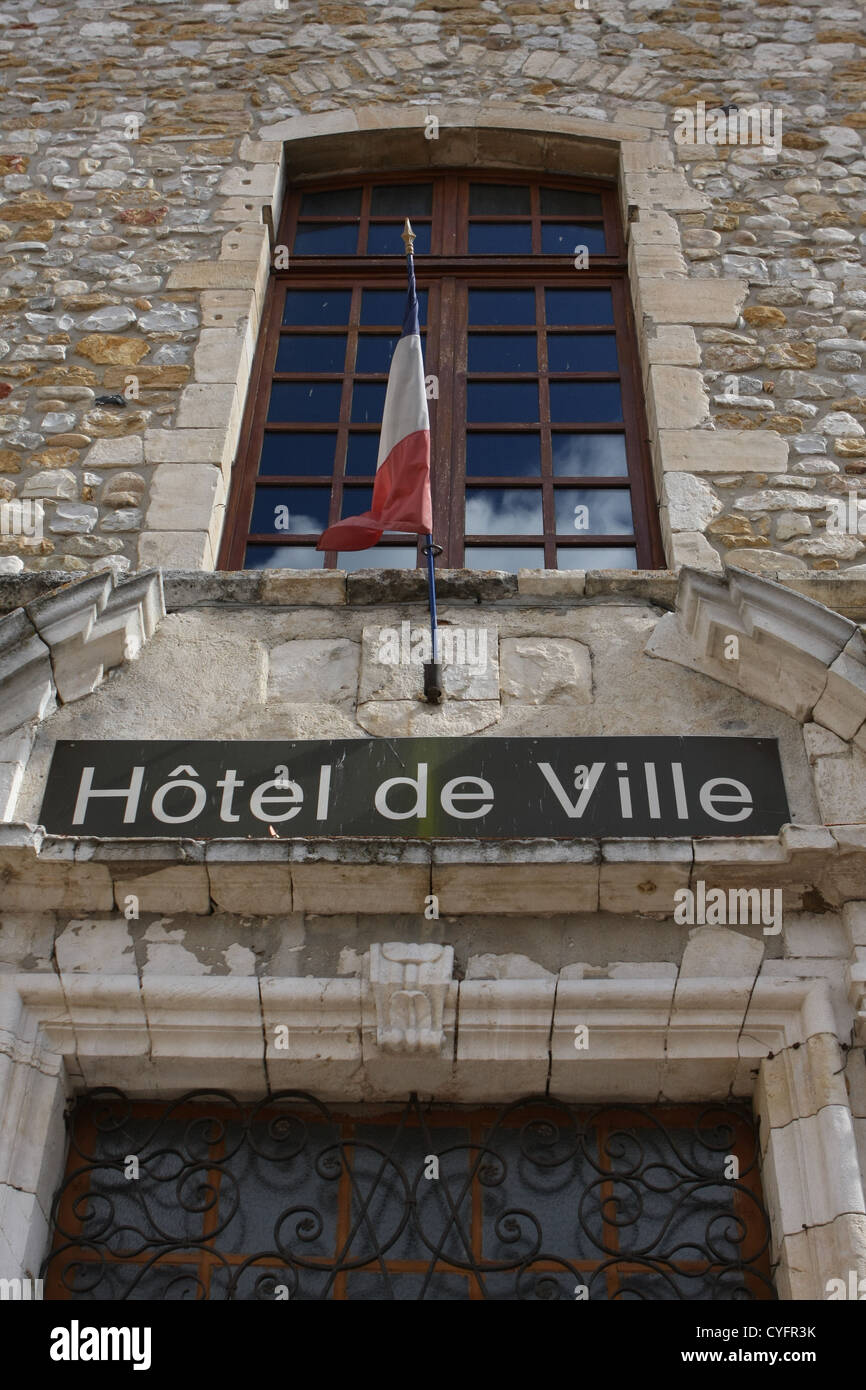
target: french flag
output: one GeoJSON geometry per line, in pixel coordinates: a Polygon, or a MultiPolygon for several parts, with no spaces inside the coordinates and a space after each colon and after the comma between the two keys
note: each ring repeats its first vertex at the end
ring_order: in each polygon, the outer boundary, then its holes
{"type": "Polygon", "coordinates": [[[432,508],[430,478],[430,433],[413,259],[408,256],[409,288],[403,327],[392,358],[386,393],[371,510],[358,516],[343,519],[323,532],[317,544],[317,550],[359,551],[376,545],[385,531],[426,534],[432,532],[432,508]]]}

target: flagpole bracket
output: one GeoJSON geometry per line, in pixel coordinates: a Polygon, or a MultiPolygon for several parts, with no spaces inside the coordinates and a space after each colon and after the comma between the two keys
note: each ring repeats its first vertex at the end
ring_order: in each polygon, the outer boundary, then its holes
{"type": "Polygon", "coordinates": [[[437,556],[443,553],[443,547],[434,542],[422,546],[422,553],[426,556],[430,555],[437,556]]]}
{"type": "Polygon", "coordinates": [[[428,703],[436,705],[441,704],[444,697],[442,662],[431,662],[423,664],[424,678],[424,697],[428,703]]]}

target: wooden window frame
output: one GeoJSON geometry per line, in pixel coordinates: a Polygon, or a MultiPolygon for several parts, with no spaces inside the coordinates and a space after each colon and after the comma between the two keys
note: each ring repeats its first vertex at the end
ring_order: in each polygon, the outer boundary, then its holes
{"type": "MultiPolygon", "coordinates": [[[[435,538],[443,547],[439,567],[462,567],[464,545],[498,547],[514,544],[538,547],[543,541],[529,535],[463,536],[466,481],[464,445],[468,336],[464,308],[470,287],[535,288],[539,370],[525,376],[540,383],[540,424],[478,426],[489,432],[527,432],[541,435],[541,476],[470,478],[469,487],[537,488],[542,490],[544,568],[557,569],[556,547],[635,546],[637,569],[656,569],[665,565],[654,489],[624,242],[614,186],[594,180],[520,173],[453,169],[333,178],[292,184],[286,197],[276,244],[291,248],[304,193],[361,186],[360,245],[365,245],[372,186],[433,182],[432,243],[443,251],[416,258],[418,288],[430,292],[425,372],[440,379],[440,398],[431,404],[431,464],[435,538]],[[623,422],[587,425],[587,432],[623,435],[628,472],[620,478],[552,475],[543,299],[545,288],[611,288],[614,325],[559,326],[564,333],[614,331],[620,373],[568,374],[568,379],[621,380],[623,422]],[[604,224],[607,254],[589,256],[589,269],[577,270],[563,254],[502,255],[466,253],[469,183],[530,185],[531,201],[531,221],[533,246],[541,246],[540,187],[590,192],[601,198],[602,218],[583,215],[579,220],[604,224]],[[633,537],[593,534],[566,537],[555,535],[553,507],[554,480],[557,487],[629,489],[635,530],[633,537]],[[445,341],[457,345],[449,361],[439,350],[445,341]]],[[[320,333],[346,331],[352,363],[362,289],[405,289],[405,265],[401,257],[353,255],[292,257],[287,269],[272,268],[236,458],[218,569],[244,569],[247,544],[255,538],[268,545],[309,545],[317,536],[249,532],[256,487],[331,486],[329,525],[341,517],[343,488],[370,487],[371,480],[341,475],[336,467],[330,478],[304,475],[258,476],[272,380],[291,381],[292,375],[274,373],[286,289],[340,288],[352,291],[351,323],[344,329],[319,326],[320,333]]],[[[348,433],[353,372],[297,373],[293,376],[343,382],[339,421],[268,426],[272,432],[348,433]]],[[[385,537],[380,548],[411,544],[407,537],[385,537]]],[[[327,552],[324,568],[336,568],[336,553],[327,552]]],[[[488,215],[487,222],[507,221],[509,217],[488,215]]],[[[333,224],[339,217],[322,215],[318,220],[333,224]]],[[[509,332],[508,325],[497,325],[491,332],[509,332]]],[[[378,424],[365,429],[378,435],[378,424]]]]}

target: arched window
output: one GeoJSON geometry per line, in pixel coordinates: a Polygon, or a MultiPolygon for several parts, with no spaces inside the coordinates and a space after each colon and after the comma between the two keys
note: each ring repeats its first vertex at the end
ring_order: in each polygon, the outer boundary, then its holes
{"type": "Polygon", "coordinates": [[[244,423],[221,559],[222,568],[414,566],[421,562],[415,537],[386,536],[373,550],[344,554],[316,552],[315,542],[325,526],[369,508],[389,362],[402,321],[407,282],[401,233],[405,216],[412,220],[431,423],[435,540],[444,548],[439,564],[474,569],[654,568],[663,562],[651,484],[622,238],[614,187],[590,181],[439,172],[356,178],[291,189],[276,242],[272,280],[244,423]]]}

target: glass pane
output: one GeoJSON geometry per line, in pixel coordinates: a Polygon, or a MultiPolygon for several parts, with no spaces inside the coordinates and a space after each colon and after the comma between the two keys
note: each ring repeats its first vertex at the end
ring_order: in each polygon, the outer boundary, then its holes
{"type": "Polygon", "coordinates": [[[538,534],[543,532],[542,494],[540,489],[473,488],[466,493],[466,515],[465,534],[490,535],[538,534]]]}
{"type": "Polygon", "coordinates": [[[319,533],[327,527],[331,491],[329,487],[302,487],[261,487],[256,489],[250,528],[251,534],[265,534],[279,532],[294,534],[319,533]]]}
{"type": "Polygon", "coordinates": [[[358,187],[323,190],[316,192],[305,192],[302,196],[300,210],[301,216],[359,217],[361,209],[361,197],[362,189],[358,187]]]}
{"type": "Polygon", "coordinates": [[[538,420],[538,390],[536,382],[504,383],[484,383],[474,382],[467,385],[467,419],[471,422],[492,422],[513,423],[534,422],[538,420]]]}
{"type": "Polygon", "coordinates": [[[248,545],[245,552],[244,569],[287,568],[291,569],[320,568],[324,562],[324,555],[312,546],[282,546],[248,545]]]}
{"type": "Polygon", "coordinates": [[[282,323],[289,325],[312,325],[319,326],[342,325],[348,322],[351,302],[351,291],[347,290],[315,289],[317,290],[287,290],[282,323]]]}
{"type": "Polygon", "coordinates": [[[471,432],[466,435],[466,471],[468,476],[540,476],[540,435],[528,433],[503,434],[471,432]]]}
{"type": "Polygon", "coordinates": [[[293,252],[296,256],[314,255],[323,256],[342,254],[354,254],[357,249],[359,227],[357,223],[307,223],[299,222],[295,236],[293,252]]]}
{"type": "Polygon", "coordinates": [[[542,223],[542,251],[546,254],[560,254],[575,255],[578,247],[586,247],[590,255],[605,254],[605,239],[603,226],[596,224],[560,223],[542,223]]]}
{"type": "Polygon", "coordinates": [[[537,345],[535,335],[469,334],[468,367],[470,371],[488,372],[494,371],[537,372],[537,345]]]}
{"type": "MultiPolygon", "coordinates": [[[[402,326],[405,313],[407,297],[405,289],[397,290],[371,290],[363,290],[360,323],[365,326],[402,326]]],[[[419,315],[422,323],[426,323],[427,303],[427,290],[418,290],[419,315]]]]}
{"type": "MultiPolygon", "coordinates": [[[[371,223],[368,230],[367,255],[396,255],[405,256],[405,247],[401,238],[404,222],[371,223]]],[[[431,223],[417,222],[413,226],[416,237],[413,247],[414,255],[430,253],[431,243],[431,223]]]]}
{"type": "Polygon", "coordinates": [[[394,216],[402,219],[427,216],[432,214],[432,184],[396,184],[376,186],[372,189],[371,200],[371,216],[394,216]]]}
{"type": "Polygon", "coordinates": [[[544,546],[486,546],[470,545],[465,547],[464,556],[464,568],[476,570],[497,570],[514,573],[523,568],[536,569],[544,569],[544,546]]]}
{"type": "Polygon", "coordinates": [[[558,476],[627,476],[627,466],[624,436],[615,434],[552,434],[553,473],[558,476]]]}
{"type": "Polygon", "coordinates": [[[557,565],[559,569],[576,569],[580,570],[599,569],[637,569],[636,550],[630,547],[599,547],[557,547],[557,565]]]}
{"type": "Polygon", "coordinates": [[[594,423],[622,422],[622,408],[619,382],[602,383],[594,382],[551,382],[550,384],[550,404],[551,420],[555,422],[594,423]]]}
{"type": "Polygon", "coordinates": [[[352,423],[380,423],[382,419],[386,389],[386,383],[362,383],[354,382],[350,418],[352,423]]]}
{"type": "Polygon", "coordinates": [[[370,432],[365,434],[355,433],[349,434],[348,452],[345,472],[349,475],[359,476],[369,476],[375,474],[377,462],[379,443],[379,434],[370,432]]]}
{"type": "Polygon", "coordinates": [[[307,382],[272,384],[267,420],[271,422],[335,422],[339,417],[342,384],[338,382],[307,382]]]}
{"type": "Polygon", "coordinates": [[[346,335],[282,335],[279,342],[275,369],[276,373],[287,372],[343,372],[345,364],[346,335]]]}
{"type": "Polygon", "coordinates": [[[370,510],[372,499],[372,487],[352,487],[344,489],[341,510],[341,518],[357,516],[370,510]]]}
{"type": "Polygon", "coordinates": [[[417,547],[413,544],[404,546],[398,545],[378,545],[362,551],[348,552],[340,552],[337,556],[337,568],[349,572],[354,572],[360,569],[373,568],[415,568],[417,564],[417,547]]]}
{"type": "Polygon", "coordinates": [[[578,217],[587,214],[602,215],[602,197],[595,193],[559,188],[542,188],[540,191],[541,210],[542,216],[555,216],[578,217]]]}
{"type": "Polygon", "coordinates": [[[259,470],[260,475],[270,476],[282,474],[309,474],[323,476],[331,476],[334,466],[337,437],[334,433],[292,433],[265,434],[259,470]]]}
{"type": "Polygon", "coordinates": [[[531,211],[530,190],[528,186],[523,186],[506,184],[472,183],[470,187],[469,212],[470,216],[481,215],[529,215],[531,211]]]}
{"type": "Polygon", "coordinates": [[[480,325],[504,325],[535,324],[536,319],[535,302],[535,294],[533,290],[469,290],[469,323],[480,325]]]}
{"type": "Polygon", "coordinates": [[[470,223],[468,237],[468,250],[470,254],[498,254],[503,255],[530,254],[532,249],[531,223],[470,223]]]}
{"type": "Polygon", "coordinates": [[[548,324],[569,326],[578,325],[613,324],[612,296],[610,289],[585,289],[581,290],[547,289],[545,293],[546,309],[546,320],[548,324]]]}
{"type": "Polygon", "coordinates": [[[549,334],[547,339],[549,371],[554,372],[593,372],[618,371],[618,360],[615,335],[611,334],[549,334]]]}
{"type": "Polygon", "coordinates": [[[630,535],[633,531],[633,525],[630,493],[629,489],[585,488],[581,489],[557,488],[554,493],[556,530],[561,534],[572,534],[577,533],[630,535]]]}
{"type": "Polygon", "coordinates": [[[397,335],[363,335],[358,338],[356,365],[356,371],[360,373],[380,373],[387,374],[394,349],[398,340],[397,335]]]}

